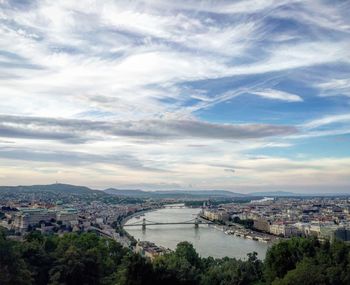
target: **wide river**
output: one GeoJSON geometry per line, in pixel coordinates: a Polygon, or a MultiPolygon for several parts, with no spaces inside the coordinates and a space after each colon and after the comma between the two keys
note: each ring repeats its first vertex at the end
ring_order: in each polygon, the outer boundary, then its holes
{"type": "MultiPolygon", "coordinates": [[[[177,244],[182,241],[187,241],[192,243],[199,254],[203,257],[211,256],[217,258],[225,257],[225,256],[245,259],[250,252],[257,251],[259,259],[264,259],[268,246],[268,244],[229,235],[211,225],[199,225],[198,229],[193,225],[154,225],[146,227],[146,230],[142,230],[141,226],[133,227],[124,227],[128,232],[138,240],[145,241],[151,241],[158,245],[175,250],[177,244]]],[[[146,212],[144,217],[139,218],[133,218],[128,220],[126,224],[131,224],[137,222],[141,223],[143,218],[146,218],[147,221],[160,222],[181,222],[190,220],[196,217],[201,209],[189,208],[164,208],[154,211],[146,212]]]]}

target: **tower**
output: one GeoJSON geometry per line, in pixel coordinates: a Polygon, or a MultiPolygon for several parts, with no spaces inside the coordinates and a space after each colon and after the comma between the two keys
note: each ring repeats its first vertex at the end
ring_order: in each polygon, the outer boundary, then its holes
{"type": "Polygon", "coordinates": [[[198,228],[199,226],[199,220],[197,216],[195,219],[195,228],[198,228]]]}
{"type": "Polygon", "coordinates": [[[143,218],[142,225],[142,230],[146,230],[146,220],[147,219],[143,218]]]}

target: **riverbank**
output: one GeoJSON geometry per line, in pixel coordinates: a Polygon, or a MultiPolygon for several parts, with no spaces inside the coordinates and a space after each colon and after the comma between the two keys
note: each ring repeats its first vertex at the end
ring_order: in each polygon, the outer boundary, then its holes
{"type": "Polygon", "coordinates": [[[228,235],[232,235],[241,238],[248,239],[264,243],[273,243],[279,240],[280,240],[280,238],[269,234],[256,231],[252,229],[247,229],[242,226],[242,225],[230,222],[229,224],[221,224],[215,221],[211,221],[207,219],[200,214],[198,216],[203,220],[212,222],[214,224],[212,225],[208,225],[213,227],[218,230],[222,231],[226,234],[228,235]]]}
{"type": "Polygon", "coordinates": [[[232,235],[243,238],[254,240],[259,242],[268,243],[273,243],[281,239],[278,237],[264,233],[256,231],[251,229],[247,229],[239,227],[236,225],[231,225],[226,227],[228,228],[225,230],[225,234],[232,235]]]}

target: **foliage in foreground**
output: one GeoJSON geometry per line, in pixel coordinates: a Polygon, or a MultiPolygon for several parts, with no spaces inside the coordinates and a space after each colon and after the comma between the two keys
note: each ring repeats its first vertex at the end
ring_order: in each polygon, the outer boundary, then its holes
{"type": "Polygon", "coordinates": [[[0,283],[5,285],[28,284],[115,284],[119,285],[158,284],[199,284],[203,285],[254,284],[270,284],[274,285],[301,284],[350,284],[350,247],[342,242],[319,244],[316,240],[299,238],[281,242],[271,247],[264,262],[257,259],[256,253],[249,254],[246,260],[237,260],[233,258],[225,258],[219,259],[199,257],[191,244],[184,242],[179,244],[174,252],[158,258],[152,263],[127,249],[123,248],[115,241],[99,237],[92,233],[76,234],[67,234],[62,237],[54,236],[44,236],[38,233],[33,233],[27,236],[24,242],[18,242],[7,239],[4,233],[0,233],[0,283]]]}

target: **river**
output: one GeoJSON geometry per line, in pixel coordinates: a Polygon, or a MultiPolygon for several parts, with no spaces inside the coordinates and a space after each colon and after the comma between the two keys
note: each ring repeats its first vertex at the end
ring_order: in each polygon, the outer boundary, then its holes
{"type": "MultiPolygon", "coordinates": [[[[174,249],[179,242],[183,241],[187,241],[192,243],[199,254],[203,257],[211,256],[217,258],[225,257],[225,256],[245,259],[250,252],[257,251],[259,259],[264,259],[268,246],[268,244],[229,235],[211,225],[199,225],[199,229],[192,225],[152,225],[147,227],[146,230],[142,230],[141,226],[137,227],[124,227],[128,232],[138,240],[145,241],[150,241],[156,244],[167,248],[174,249]]],[[[197,208],[165,208],[154,211],[146,212],[144,217],[139,218],[134,217],[127,221],[128,224],[139,222],[145,217],[147,221],[160,222],[179,222],[191,220],[196,217],[200,210],[197,208]]]]}

